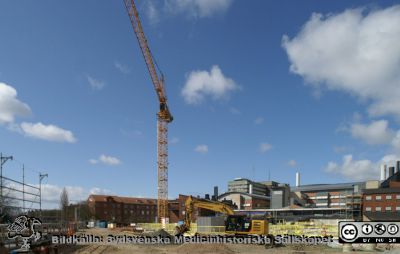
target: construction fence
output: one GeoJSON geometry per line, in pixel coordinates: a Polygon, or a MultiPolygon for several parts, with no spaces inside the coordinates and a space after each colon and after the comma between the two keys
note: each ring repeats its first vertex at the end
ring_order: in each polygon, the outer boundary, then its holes
{"type": "MultiPolygon", "coordinates": [[[[297,222],[274,224],[269,224],[269,233],[273,235],[293,235],[316,236],[332,236],[336,238],[338,237],[338,223],[334,221],[326,223],[315,221],[309,222],[297,222]]],[[[224,226],[199,226],[195,223],[191,223],[191,229],[189,234],[199,233],[204,234],[222,234],[226,231],[224,226]]],[[[140,223],[136,226],[145,230],[143,231],[150,232],[158,230],[163,226],[159,223],[140,223]]],[[[176,223],[169,223],[171,224],[166,224],[164,230],[171,234],[173,234],[177,225],[176,223]]]]}

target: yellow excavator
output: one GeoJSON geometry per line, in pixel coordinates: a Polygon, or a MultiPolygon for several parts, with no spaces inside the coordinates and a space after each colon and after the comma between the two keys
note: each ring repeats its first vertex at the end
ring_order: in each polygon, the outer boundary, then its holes
{"type": "Polygon", "coordinates": [[[234,211],[231,206],[221,202],[208,200],[206,199],[195,198],[191,196],[188,196],[185,202],[185,218],[183,224],[179,226],[177,226],[175,235],[181,235],[190,230],[194,208],[200,208],[209,210],[213,211],[227,215],[226,223],[225,228],[225,233],[231,235],[268,235],[268,221],[265,219],[252,219],[243,215],[235,215],[234,211]]]}

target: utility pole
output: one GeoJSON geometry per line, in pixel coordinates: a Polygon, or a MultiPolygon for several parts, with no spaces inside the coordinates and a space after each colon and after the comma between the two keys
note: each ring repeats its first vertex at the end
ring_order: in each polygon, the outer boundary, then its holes
{"type": "Polygon", "coordinates": [[[25,172],[24,163],[22,168],[23,174],[23,211],[25,214],[25,172]]]}
{"type": "Polygon", "coordinates": [[[1,201],[0,199],[1,205],[1,213],[3,210],[4,205],[3,190],[3,166],[7,160],[13,160],[13,156],[4,156],[4,158],[2,153],[0,153],[0,195],[1,201]]]}
{"type": "Polygon", "coordinates": [[[42,219],[42,198],[41,185],[42,181],[45,177],[49,177],[48,176],[47,172],[46,174],[39,173],[39,200],[40,198],[39,202],[40,210],[39,209],[40,215],[40,219],[42,219]]]}

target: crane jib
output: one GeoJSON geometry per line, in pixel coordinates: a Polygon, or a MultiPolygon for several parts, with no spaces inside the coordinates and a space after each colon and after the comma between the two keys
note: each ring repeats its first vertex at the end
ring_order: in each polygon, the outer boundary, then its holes
{"type": "Polygon", "coordinates": [[[159,78],[157,71],[155,67],[158,66],[152,55],[146,38],[142,28],[137,9],[133,0],[124,0],[125,6],[137,39],[149,73],[160,104],[160,110],[157,114],[157,165],[158,181],[157,218],[161,223],[165,223],[169,221],[168,198],[168,125],[173,119],[168,107],[163,76],[161,71],[161,78],[159,78]]]}

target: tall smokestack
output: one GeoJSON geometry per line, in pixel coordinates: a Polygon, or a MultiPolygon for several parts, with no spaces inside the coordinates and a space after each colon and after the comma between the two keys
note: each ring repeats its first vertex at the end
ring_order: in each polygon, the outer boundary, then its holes
{"type": "Polygon", "coordinates": [[[386,180],[386,166],[387,165],[383,164],[381,166],[381,173],[380,180],[382,181],[386,180]]]}
{"type": "Polygon", "coordinates": [[[296,187],[299,187],[300,185],[300,173],[298,172],[296,172],[296,187]]]}
{"type": "Polygon", "coordinates": [[[397,160],[396,165],[395,173],[398,173],[400,170],[400,161],[398,161],[397,160]]]}
{"type": "Polygon", "coordinates": [[[395,167],[389,167],[389,174],[388,178],[392,176],[393,176],[395,167]]]}
{"type": "Polygon", "coordinates": [[[214,186],[214,200],[218,200],[218,186],[214,186]]]}

